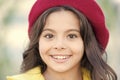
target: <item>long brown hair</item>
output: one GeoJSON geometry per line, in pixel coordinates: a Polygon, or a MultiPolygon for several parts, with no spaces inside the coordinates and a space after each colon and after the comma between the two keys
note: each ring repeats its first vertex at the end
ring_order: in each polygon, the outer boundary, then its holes
{"type": "Polygon", "coordinates": [[[80,33],[82,37],[84,44],[85,48],[84,53],[84,55],[81,61],[81,66],[89,70],[90,71],[92,80],[117,80],[117,77],[115,73],[105,61],[103,60],[102,56],[103,52],[105,55],[105,51],[104,50],[97,40],[96,40],[94,32],[92,28],[92,26],[85,16],[80,12],[73,8],[69,6],[57,6],[59,7],[54,7],[49,9],[44,12],[43,13],[43,14],[39,16],[37,20],[33,26],[31,30],[30,37],[30,42],[28,47],[23,54],[23,58],[22,69],[21,67],[22,72],[28,71],[28,70],[33,68],[37,66],[40,66],[41,68],[41,72],[44,73],[45,69],[46,71],[47,66],[41,58],[39,54],[39,49],[38,51],[39,44],[38,46],[39,38],[45,25],[46,20],[49,14],[50,14],[54,12],[63,10],[67,10],[71,11],[77,15],[80,21],[80,33]]]}

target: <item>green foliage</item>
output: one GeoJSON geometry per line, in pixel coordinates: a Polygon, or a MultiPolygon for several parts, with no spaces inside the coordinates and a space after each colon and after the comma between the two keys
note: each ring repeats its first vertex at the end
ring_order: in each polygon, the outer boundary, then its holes
{"type": "Polygon", "coordinates": [[[115,10],[113,6],[113,5],[110,0],[97,0],[97,1],[100,5],[105,15],[106,20],[106,24],[110,30],[112,27],[113,25],[114,27],[116,20],[114,19],[118,16],[115,15],[115,10]]]}
{"type": "Polygon", "coordinates": [[[5,17],[4,15],[3,21],[4,25],[9,25],[14,15],[14,9],[12,8],[8,10],[8,13],[5,17]]]}
{"type": "Polygon", "coordinates": [[[0,22],[1,20],[0,25],[0,80],[7,80],[5,79],[6,75],[11,74],[9,73],[12,66],[10,56],[8,50],[7,51],[8,47],[6,43],[5,44],[6,34],[7,30],[8,30],[6,25],[10,25],[9,24],[12,18],[13,15],[14,17],[14,12],[15,10],[14,5],[7,8],[6,5],[7,7],[6,3],[10,1],[4,0],[0,0],[0,5],[1,15],[0,20],[1,18],[0,22]],[[8,12],[5,12],[5,15],[3,11],[6,11],[8,12]]]}

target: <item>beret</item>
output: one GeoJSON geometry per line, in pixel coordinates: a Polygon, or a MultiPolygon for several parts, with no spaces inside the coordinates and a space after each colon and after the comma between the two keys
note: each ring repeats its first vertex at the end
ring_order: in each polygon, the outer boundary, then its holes
{"type": "Polygon", "coordinates": [[[94,32],[97,40],[99,42],[103,49],[105,49],[108,43],[109,37],[109,33],[107,28],[105,24],[105,18],[101,8],[100,7],[95,0],[37,0],[32,7],[30,11],[28,20],[29,24],[28,22],[29,25],[28,30],[28,34],[30,34],[30,32],[31,28],[39,16],[46,10],[52,7],[64,5],[67,5],[72,7],[83,13],[87,18],[92,26],[94,32]]]}

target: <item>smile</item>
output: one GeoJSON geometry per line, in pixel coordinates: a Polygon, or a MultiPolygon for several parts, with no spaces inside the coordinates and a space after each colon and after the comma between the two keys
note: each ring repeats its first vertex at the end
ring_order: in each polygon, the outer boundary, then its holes
{"type": "Polygon", "coordinates": [[[70,57],[71,56],[52,56],[53,58],[58,59],[66,59],[70,57]]]}
{"type": "Polygon", "coordinates": [[[54,61],[58,63],[62,63],[68,61],[71,56],[72,55],[58,55],[60,56],[56,55],[51,55],[51,57],[53,60],[54,61]]]}

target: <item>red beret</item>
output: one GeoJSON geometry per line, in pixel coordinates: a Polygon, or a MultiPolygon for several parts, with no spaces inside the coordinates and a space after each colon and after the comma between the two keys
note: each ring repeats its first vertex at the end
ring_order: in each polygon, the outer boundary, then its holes
{"type": "Polygon", "coordinates": [[[64,5],[68,5],[73,7],[84,14],[90,22],[94,31],[96,38],[100,44],[101,44],[104,49],[106,48],[108,41],[109,37],[109,33],[106,27],[105,22],[105,18],[103,13],[101,9],[97,3],[96,4],[95,0],[37,0],[33,6],[30,12],[29,17],[29,24],[28,33],[29,35],[32,26],[40,15],[46,10],[49,8],[56,6],[64,5]]]}

